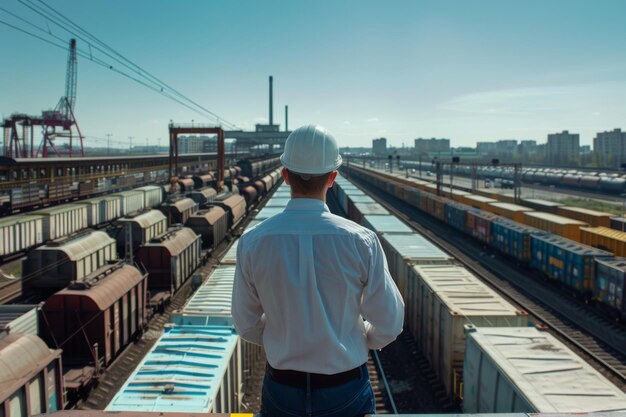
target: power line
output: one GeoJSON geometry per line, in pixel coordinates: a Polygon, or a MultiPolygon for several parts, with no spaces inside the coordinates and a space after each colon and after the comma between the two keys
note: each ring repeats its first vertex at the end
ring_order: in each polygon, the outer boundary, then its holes
{"type": "MultiPolygon", "coordinates": [[[[89,46],[89,53],[80,50],[80,56],[128,78],[205,117],[209,115],[217,121],[232,129],[238,128],[237,126],[227,121],[198,103],[186,96],[122,55],[90,33],[41,0],[38,1],[67,23],[59,22],[58,18],[54,18],[48,13],[44,12],[29,0],[18,0],[22,5],[71,34],[79,38],[89,46]],[[93,56],[91,48],[95,49],[139,76],[133,76],[99,58],[93,56]],[[102,48],[91,43],[93,42],[103,46],[102,48]],[[66,24],[71,25],[69,29],[66,24]]],[[[60,45],[24,29],[1,20],[2,24],[57,47],[66,49],[66,45],[60,45]]],[[[60,41],[65,40],[40,27],[3,8],[0,8],[4,12],[60,41]]]]}

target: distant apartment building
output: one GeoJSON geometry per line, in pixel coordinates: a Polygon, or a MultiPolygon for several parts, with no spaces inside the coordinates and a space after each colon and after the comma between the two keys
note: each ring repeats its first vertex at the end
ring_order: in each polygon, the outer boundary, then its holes
{"type": "Polygon", "coordinates": [[[387,142],[386,138],[379,138],[377,139],[373,139],[372,142],[372,153],[375,155],[386,155],[387,153],[387,142]]]}
{"type": "Polygon", "coordinates": [[[596,156],[599,166],[610,168],[620,168],[622,163],[626,163],[626,132],[622,132],[621,129],[615,129],[612,131],[598,132],[593,141],[593,150],[596,156]]]}
{"type": "Polygon", "coordinates": [[[499,155],[504,156],[512,156],[518,153],[518,140],[498,140],[496,143],[496,151],[499,155]]]}
{"type": "Polygon", "coordinates": [[[432,138],[430,139],[418,138],[414,140],[415,153],[420,154],[424,154],[438,152],[450,152],[450,139],[440,139],[432,138]]]}
{"type": "Polygon", "coordinates": [[[550,164],[561,165],[578,165],[580,160],[579,156],[580,150],[580,134],[572,134],[567,131],[564,131],[560,133],[548,134],[547,149],[547,159],[550,164]]]}
{"type": "Polygon", "coordinates": [[[479,155],[493,155],[495,156],[497,152],[497,144],[494,142],[477,142],[477,145],[476,150],[479,155]]]}
{"type": "Polygon", "coordinates": [[[521,140],[519,146],[518,145],[519,153],[524,156],[535,154],[537,151],[537,141],[535,140],[521,140]]]}

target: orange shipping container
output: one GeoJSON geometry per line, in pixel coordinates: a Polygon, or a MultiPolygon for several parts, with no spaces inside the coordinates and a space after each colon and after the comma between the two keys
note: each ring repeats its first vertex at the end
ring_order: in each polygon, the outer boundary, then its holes
{"type": "Polygon", "coordinates": [[[533,211],[523,213],[523,223],[530,226],[562,236],[575,241],[580,242],[580,228],[589,226],[587,223],[552,214],[533,211]]]}
{"type": "Polygon", "coordinates": [[[605,227],[609,228],[611,223],[610,218],[613,216],[609,213],[596,211],[583,208],[566,206],[562,206],[557,209],[557,214],[566,217],[585,222],[594,227],[605,227]]]}
{"type": "Polygon", "coordinates": [[[608,228],[604,227],[597,227],[593,228],[581,227],[581,239],[582,243],[591,246],[614,253],[617,256],[626,257],[626,233],[608,228]]]}
{"type": "Polygon", "coordinates": [[[518,222],[523,222],[523,212],[534,211],[531,208],[523,206],[510,203],[500,202],[498,203],[490,203],[488,206],[488,210],[501,216],[518,222]]]}
{"type": "Polygon", "coordinates": [[[488,205],[491,203],[495,203],[499,201],[492,198],[486,197],[479,195],[469,195],[464,197],[464,201],[460,201],[473,207],[488,211],[489,209],[488,205]]]}

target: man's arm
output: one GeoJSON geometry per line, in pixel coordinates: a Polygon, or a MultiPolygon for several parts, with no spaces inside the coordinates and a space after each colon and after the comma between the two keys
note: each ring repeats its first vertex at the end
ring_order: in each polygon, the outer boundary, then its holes
{"type": "Polygon", "coordinates": [[[370,247],[370,258],[368,276],[368,280],[363,292],[361,307],[361,313],[365,320],[367,343],[369,349],[380,349],[395,340],[402,330],[404,318],[404,303],[398,290],[389,273],[385,256],[377,236],[373,235],[370,247]]]}
{"type": "Polygon", "coordinates": [[[248,272],[247,263],[245,258],[244,239],[240,238],[237,250],[237,259],[232,298],[232,307],[231,307],[235,328],[240,336],[246,340],[259,345],[263,344],[262,336],[265,323],[265,318],[256,289],[249,279],[251,275],[248,272]]]}

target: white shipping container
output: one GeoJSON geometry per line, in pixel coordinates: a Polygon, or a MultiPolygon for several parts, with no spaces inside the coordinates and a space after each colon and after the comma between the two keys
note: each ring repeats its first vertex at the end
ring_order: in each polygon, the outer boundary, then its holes
{"type": "Polygon", "coordinates": [[[32,215],[41,215],[43,223],[43,241],[56,239],[67,236],[73,233],[81,230],[87,227],[87,207],[84,205],[65,205],[34,211],[32,215]]]}
{"type": "Polygon", "coordinates": [[[606,412],[626,411],[626,395],[597,371],[575,354],[571,350],[548,333],[530,327],[508,328],[478,328],[467,326],[467,345],[463,375],[463,409],[465,413],[534,412],[547,413],[606,412]]]}
{"type": "Polygon", "coordinates": [[[469,324],[487,327],[509,327],[526,326],[528,322],[527,313],[519,310],[501,297],[463,267],[452,265],[427,265],[413,267],[407,291],[407,297],[410,303],[415,303],[411,310],[415,316],[406,318],[416,342],[430,362],[450,397],[454,399],[460,396],[460,391],[465,345],[464,325],[469,324]]]}
{"type": "Polygon", "coordinates": [[[7,256],[25,250],[43,243],[43,217],[34,215],[20,215],[18,216],[11,216],[0,220],[0,256],[7,256]]]}
{"type": "Polygon", "coordinates": [[[152,208],[160,206],[162,202],[163,197],[163,193],[161,187],[157,186],[145,186],[139,187],[132,191],[140,191],[144,193],[144,208],[152,208]]]}
{"type": "Polygon", "coordinates": [[[121,203],[121,207],[122,215],[126,215],[144,208],[144,196],[143,192],[139,191],[125,191],[109,195],[120,199],[121,203]]]}

